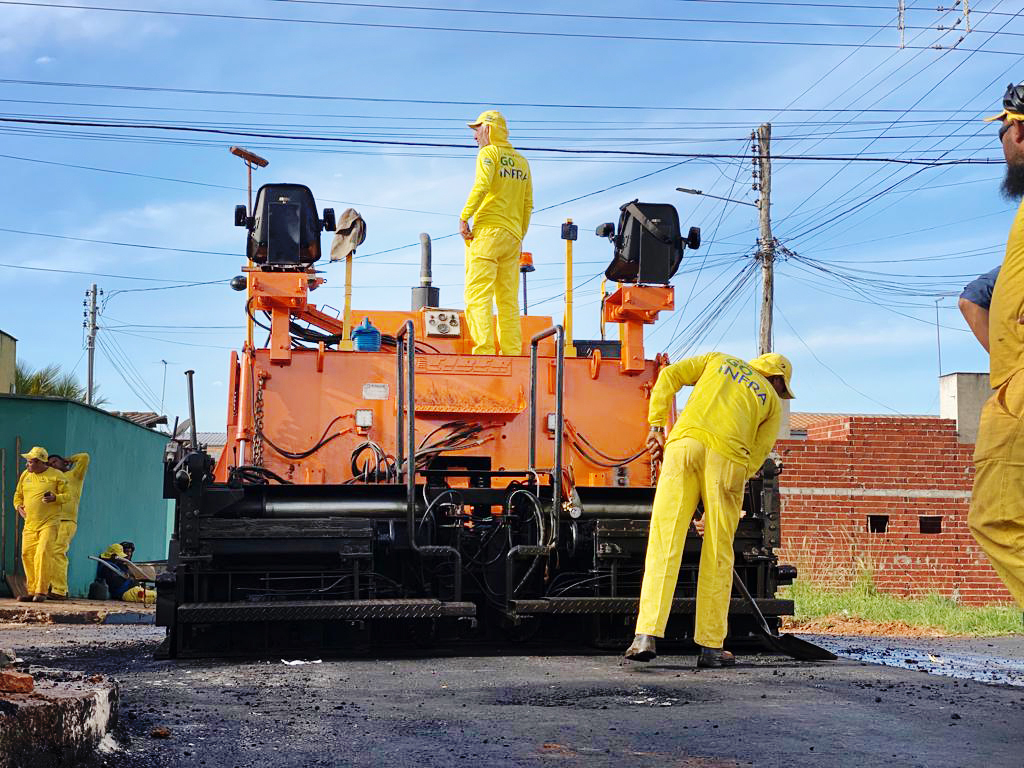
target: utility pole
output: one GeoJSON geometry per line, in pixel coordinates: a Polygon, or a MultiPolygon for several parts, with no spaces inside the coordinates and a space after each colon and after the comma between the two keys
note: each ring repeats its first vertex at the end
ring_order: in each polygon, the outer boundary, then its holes
{"type": "Polygon", "coordinates": [[[905,38],[906,16],[905,0],[898,0],[898,22],[899,48],[902,49],[905,47],[905,38]]]}
{"type": "Polygon", "coordinates": [[[97,299],[98,293],[96,284],[92,284],[90,290],[86,292],[88,308],[86,326],[88,331],[87,340],[87,384],[86,403],[92,406],[94,387],[94,357],[97,328],[97,299]]]}
{"type": "Polygon", "coordinates": [[[751,136],[755,153],[754,160],[755,167],[753,188],[760,191],[760,197],[757,202],[760,232],[757,257],[762,266],[762,299],[760,315],[759,354],[765,354],[772,351],[774,276],[773,271],[775,252],[775,242],[771,231],[770,208],[771,184],[771,166],[770,153],[771,123],[761,125],[751,136]]]}
{"type": "Polygon", "coordinates": [[[160,409],[162,415],[164,411],[164,401],[166,389],[166,381],[167,369],[168,361],[162,359],[160,361],[163,365],[163,380],[161,394],[160,409]]]}

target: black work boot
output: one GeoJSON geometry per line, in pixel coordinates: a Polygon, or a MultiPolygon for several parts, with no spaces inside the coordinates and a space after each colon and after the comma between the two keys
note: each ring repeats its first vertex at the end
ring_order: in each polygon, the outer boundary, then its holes
{"type": "Polygon", "coordinates": [[[635,661],[646,662],[652,660],[657,656],[656,649],[656,639],[653,635],[637,634],[632,643],[625,653],[625,658],[635,661]]]}
{"type": "Polygon", "coordinates": [[[718,668],[728,666],[734,666],[736,662],[735,657],[731,652],[720,649],[701,647],[696,666],[699,668],[718,668]]]}

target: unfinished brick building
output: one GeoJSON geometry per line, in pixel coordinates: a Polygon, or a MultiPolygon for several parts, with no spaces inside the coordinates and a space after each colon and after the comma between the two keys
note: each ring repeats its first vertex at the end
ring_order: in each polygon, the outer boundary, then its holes
{"type": "Polygon", "coordinates": [[[803,578],[842,587],[867,571],[880,590],[899,595],[940,594],[968,604],[1004,603],[1013,601],[966,526],[973,475],[973,432],[968,443],[958,434],[956,418],[793,413],[790,420],[791,439],[781,440],[775,446],[785,465],[781,480],[782,505],[783,561],[797,564],[803,578]]]}

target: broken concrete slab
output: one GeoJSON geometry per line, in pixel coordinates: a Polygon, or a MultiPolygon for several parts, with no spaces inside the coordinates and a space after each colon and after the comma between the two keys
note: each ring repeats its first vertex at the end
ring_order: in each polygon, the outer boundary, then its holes
{"type": "Polygon", "coordinates": [[[117,720],[119,689],[116,681],[106,676],[31,666],[28,670],[36,682],[32,693],[0,693],[0,768],[53,768],[80,765],[96,752],[100,744],[113,738],[109,735],[117,720]]]}
{"type": "Polygon", "coordinates": [[[47,624],[155,624],[155,606],[117,601],[102,601],[73,599],[68,601],[49,601],[42,603],[19,603],[10,599],[0,599],[0,623],[47,624]]]}

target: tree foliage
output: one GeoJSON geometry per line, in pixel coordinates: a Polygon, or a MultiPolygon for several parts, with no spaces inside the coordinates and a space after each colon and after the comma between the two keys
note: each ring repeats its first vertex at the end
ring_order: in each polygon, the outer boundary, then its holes
{"type": "MultiPolygon", "coordinates": [[[[57,364],[51,364],[35,370],[20,360],[16,362],[15,394],[60,397],[85,402],[87,393],[86,387],[79,382],[73,372],[63,371],[57,364]]],[[[103,405],[107,400],[96,395],[98,388],[94,387],[93,405],[103,405]]]]}

